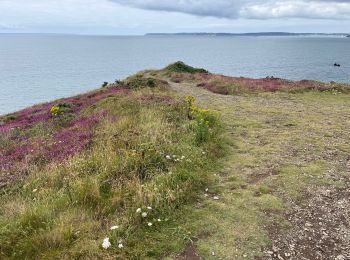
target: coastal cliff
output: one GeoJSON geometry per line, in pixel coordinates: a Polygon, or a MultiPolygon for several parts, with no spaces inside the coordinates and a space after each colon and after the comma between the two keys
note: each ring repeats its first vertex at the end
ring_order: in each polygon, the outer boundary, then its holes
{"type": "Polygon", "coordinates": [[[202,258],[243,259],[288,257],[317,259],[318,248],[323,248],[321,254],[324,259],[333,259],[340,256],[348,257],[349,242],[338,234],[349,232],[347,215],[350,207],[348,165],[350,148],[349,133],[349,84],[325,83],[311,80],[293,81],[271,77],[256,79],[223,76],[177,62],[161,70],[147,70],[120,81],[108,83],[91,92],[38,105],[0,117],[0,259],[198,259],[202,258]]]}

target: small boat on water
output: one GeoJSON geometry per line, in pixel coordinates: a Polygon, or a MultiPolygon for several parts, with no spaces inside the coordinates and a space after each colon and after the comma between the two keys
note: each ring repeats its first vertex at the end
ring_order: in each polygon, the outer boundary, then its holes
{"type": "Polygon", "coordinates": [[[350,38],[350,35],[346,35],[345,37],[350,38]]]}
{"type": "Polygon", "coordinates": [[[336,67],[340,67],[341,65],[337,63],[334,63],[335,68],[336,67]]]}

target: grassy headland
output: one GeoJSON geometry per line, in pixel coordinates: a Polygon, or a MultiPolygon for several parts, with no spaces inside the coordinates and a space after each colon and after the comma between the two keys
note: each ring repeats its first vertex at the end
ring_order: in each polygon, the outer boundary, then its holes
{"type": "Polygon", "coordinates": [[[0,259],[199,259],[198,254],[205,259],[252,259],[295,258],[318,259],[319,254],[329,260],[347,253],[348,241],[339,236],[348,232],[349,180],[347,174],[350,147],[349,134],[349,85],[311,81],[296,82],[273,78],[259,79],[236,78],[217,75],[177,62],[159,71],[145,71],[113,84],[105,84],[96,91],[32,107],[0,118],[0,259]]]}
{"type": "Polygon", "coordinates": [[[158,257],[166,252],[180,251],[184,236],[190,237],[187,230],[177,229],[176,221],[187,204],[191,205],[198,196],[198,191],[204,189],[211,181],[210,173],[215,167],[217,158],[222,155],[219,118],[214,112],[198,108],[195,103],[176,97],[166,82],[153,78],[146,78],[139,74],[125,80],[82,95],[32,107],[0,118],[0,172],[1,197],[0,208],[0,258],[27,259],[56,259],[137,258],[158,257]]]}

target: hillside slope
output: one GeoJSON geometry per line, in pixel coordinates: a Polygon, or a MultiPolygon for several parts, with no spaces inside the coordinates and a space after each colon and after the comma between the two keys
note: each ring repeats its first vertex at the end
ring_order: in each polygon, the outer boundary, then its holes
{"type": "Polygon", "coordinates": [[[0,259],[105,259],[156,258],[167,252],[181,251],[187,242],[183,238],[189,235],[187,230],[177,229],[187,205],[191,207],[198,197],[199,191],[205,189],[212,179],[210,174],[215,167],[217,159],[221,154],[220,120],[214,112],[198,107],[192,98],[177,98],[166,82],[151,78],[144,79],[138,75],[121,82],[107,85],[92,92],[35,106],[0,118],[0,259]]]}
{"type": "Polygon", "coordinates": [[[0,258],[17,259],[185,259],[350,259],[350,213],[349,184],[350,156],[349,85],[311,81],[290,81],[276,78],[254,79],[220,76],[178,62],[158,71],[145,71],[90,93],[37,106],[0,118],[0,179],[1,191],[0,214],[0,258]]]}

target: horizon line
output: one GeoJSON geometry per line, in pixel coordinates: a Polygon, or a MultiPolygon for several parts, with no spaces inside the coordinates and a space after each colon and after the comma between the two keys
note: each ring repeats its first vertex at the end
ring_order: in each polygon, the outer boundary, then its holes
{"type": "MultiPolygon", "coordinates": [[[[109,34],[105,33],[101,34],[95,33],[68,33],[61,32],[63,33],[57,32],[0,32],[0,35],[4,34],[13,35],[19,34],[23,35],[56,35],[79,36],[130,36],[138,36],[175,35],[199,35],[197,36],[204,35],[230,35],[235,36],[233,35],[241,36],[248,35],[246,36],[253,35],[257,35],[262,34],[260,35],[276,34],[296,36],[301,35],[350,35],[350,33],[342,32],[343,33],[329,32],[294,32],[272,31],[258,31],[256,32],[151,32],[139,34],[109,34]]],[[[275,35],[270,35],[273,36],[275,35]]]]}

